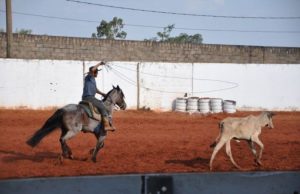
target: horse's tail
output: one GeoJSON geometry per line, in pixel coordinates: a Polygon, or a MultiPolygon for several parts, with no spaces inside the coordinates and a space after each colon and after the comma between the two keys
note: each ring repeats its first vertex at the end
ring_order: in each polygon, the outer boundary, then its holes
{"type": "Polygon", "coordinates": [[[218,136],[214,142],[209,146],[212,148],[214,148],[217,144],[220,139],[222,133],[224,128],[224,122],[220,122],[219,125],[219,127],[220,131],[218,136]]]}
{"type": "Polygon", "coordinates": [[[49,134],[55,129],[61,126],[62,120],[62,116],[64,112],[62,109],[58,109],[45,123],[40,129],[35,132],[33,136],[29,139],[28,139],[26,143],[32,147],[35,147],[43,138],[49,134]]]}

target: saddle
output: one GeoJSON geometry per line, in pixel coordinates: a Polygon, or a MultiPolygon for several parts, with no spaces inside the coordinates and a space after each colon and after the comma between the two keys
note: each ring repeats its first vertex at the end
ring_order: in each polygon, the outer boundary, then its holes
{"type": "Polygon", "coordinates": [[[98,121],[101,121],[102,117],[97,108],[98,107],[93,106],[93,104],[91,102],[87,101],[80,101],[79,104],[85,111],[87,113],[88,117],[94,119],[98,121]]]}

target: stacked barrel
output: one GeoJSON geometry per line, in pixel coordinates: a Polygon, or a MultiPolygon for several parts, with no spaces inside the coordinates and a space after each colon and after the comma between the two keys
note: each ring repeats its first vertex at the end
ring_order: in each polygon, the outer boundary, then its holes
{"type": "Polygon", "coordinates": [[[210,112],[210,103],[209,105],[210,99],[208,98],[200,98],[198,104],[199,108],[199,112],[203,114],[211,113],[210,112]]]}
{"type": "Polygon", "coordinates": [[[235,113],[236,111],[236,101],[230,100],[224,100],[223,103],[223,108],[224,112],[229,113],[235,113]]]}
{"type": "Polygon", "coordinates": [[[186,112],[186,107],[187,99],[183,98],[177,98],[175,102],[175,107],[176,105],[175,110],[175,111],[182,112],[186,112]]]}
{"type": "Polygon", "coordinates": [[[204,114],[213,113],[219,113],[223,112],[228,113],[235,113],[236,111],[236,101],[230,100],[224,100],[220,98],[207,98],[192,97],[188,98],[177,98],[175,101],[175,111],[181,112],[198,113],[204,114]]]}

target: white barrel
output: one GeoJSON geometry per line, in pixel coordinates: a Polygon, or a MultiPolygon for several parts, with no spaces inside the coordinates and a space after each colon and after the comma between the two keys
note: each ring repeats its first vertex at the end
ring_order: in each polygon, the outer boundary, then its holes
{"type": "Polygon", "coordinates": [[[176,105],[175,110],[175,111],[184,112],[185,112],[187,107],[186,106],[187,100],[184,98],[177,98],[175,102],[175,107],[176,105]]]}
{"type": "Polygon", "coordinates": [[[190,112],[197,112],[198,110],[198,97],[190,97],[189,99],[188,97],[187,104],[187,111],[190,112]]]}
{"type": "Polygon", "coordinates": [[[210,112],[210,104],[209,106],[210,99],[208,98],[200,98],[198,102],[198,108],[200,113],[205,113],[203,114],[208,113],[210,112]]]}
{"type": "Polygon", "coordinates": [[[224,112],[229,113],[235,113],[236,111],[236,101],[230,100],[224,100],[223,104],[223,108],[224,112]]]}
{"type": "Polygon", "coordinates": [[[210,108],[213,114],[214,113],[219,113],[223,111],[223,107],[222,104],[223,100],[220,98],[211,98],[210,101],[210,108]]]}

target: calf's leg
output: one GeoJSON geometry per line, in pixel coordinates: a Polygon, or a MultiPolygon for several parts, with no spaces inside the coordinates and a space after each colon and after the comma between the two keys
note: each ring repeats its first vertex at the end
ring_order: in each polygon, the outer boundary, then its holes
{"type": "Polygon", "coordinates": [[[230,141],[229,139],[226,143],[226,152],[234,166],[238,168],[239,169],[243,169],[238,165],[237,164],[234,160],[232,155],[230,143],[230,141]]]}
{"type": "Polygon", "coordinates": [[[210,160],[210,170],[212,170],[212,164],[215,157],[218,151],[222,148],[226,141],[224,140],[226,139],[221,139],[217,144],[214,149],[210,160]]]}
{"type": "Polygon", "coordinates": [[[259,154],[257,158],[256,156],[256,162],[258,165],[262,165],[261,160],[262,154],[264,147],[263,143],[259,140],[258,136],[254,136],[252,139],[253,142],[257,143],[260,148],[259,154]]]}

